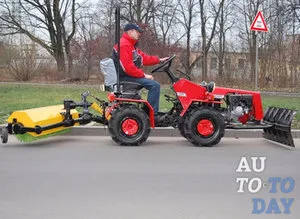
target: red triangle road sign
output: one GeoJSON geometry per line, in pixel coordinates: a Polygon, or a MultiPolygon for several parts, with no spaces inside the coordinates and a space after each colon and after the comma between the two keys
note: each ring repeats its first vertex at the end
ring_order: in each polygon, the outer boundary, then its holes
{"type": "Polygon", "coordinates": [[[266,32],[268,31],[268,27],[267,26],[264,18],[261,11],[258,11],[253,22],[252,23],[250,27],[250,30],[255,31],[261,31],[266,32]]]}

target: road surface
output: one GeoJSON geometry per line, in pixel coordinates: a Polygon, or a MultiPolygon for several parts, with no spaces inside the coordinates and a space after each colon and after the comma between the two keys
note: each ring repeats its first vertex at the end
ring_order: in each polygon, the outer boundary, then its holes
{"type": "Polygon", "coordinates": [[[62,136],[27,144],[18,143],[12,136],[7,145],[0,145],[0,218],[7,219],[175,219],[274,218],[298,218],[300,214],[300,139],[295,139],[296,149],[281,147],[263,139],[224,138],[218,146],[211,148],[198,148],[191,145],[182,137],[150,137],[144,145],[139,147],[123,147],[115,145],[109,137],[87,137],[62,136]],[[255,193],[250,193],[247,185],[243,187],[244,192],[238,192],[240,184],[236,181],[240,178],[247,178],[252,192],[258,188],[259,178],[263,184],[260,190],[255,193]],[[266,157],[264,166],[257,165],[256,170],[262,172],[253,172],[251,157],[258,157],[258,161],[266,157]],[[275,188],[276,193],[270,193],[273,184],[268,181],[280,176],[282,184],[277,184],[275,188]],[[252,172],[236,172],[239,166],[246,171],[245,158],[252,172]],[[265,214],[268,209],[270,214],[265,214]],[[280,215],[273,215],[280,212],[280,215]]]}

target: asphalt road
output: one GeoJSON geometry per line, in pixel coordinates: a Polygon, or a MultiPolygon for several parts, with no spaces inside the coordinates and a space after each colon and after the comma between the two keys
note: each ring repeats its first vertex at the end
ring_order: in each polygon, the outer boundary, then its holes
{"type": "Polygon", "coordinates": [[[218,146],[211,148],[198,148],[190,145],[183,137],[150,137],[142,147],[121,147],[114,144],[109,137],[87,137],[62,136],[27,144],[21,144],[12,137],[6,145],[0,145],[0,219],[129,219],[184,219],[287,218],[294,219],[299,217],[300,209],[300,139],[295,139],[296,149],[289,149],[276,145],[264,139],[224,138],[218,146]],[[256,166],[257,171],[265,169],[261,172],[236,172],[242,157],[246,157],[252,170],[251,157],[266,157],[265,164],[256,166]],[[258,177],[265,183],[257,193],[250,193],[247,186],[243,187],[245,193],[238,193],[239,185],[236,180],[244,177],[255,183],[249,188],[253,190],[258,187],[258,177]],[[267,180],[271,177],[281,177],[283,183],[275,186],[277,193],[269,193],[273,185],[267,180]],[[264,213],[269,209],[272,214],[280,211],[280,215],[268,214],[264,213]],[[253,198],[261,201],[255,208],[253,198]],[[281,201],[286,204],[291,203],[285,210],[281,201]],[[259,214],[253,214],[252,210],[263,211],[259,214]]]}

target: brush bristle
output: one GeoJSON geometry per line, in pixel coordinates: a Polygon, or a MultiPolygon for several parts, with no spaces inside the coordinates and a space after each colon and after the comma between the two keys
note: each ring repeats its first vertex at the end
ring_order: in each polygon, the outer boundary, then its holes
{"type": "Polygon", "coordinates": [[[62,135],[69,132],[72,129],[68,128],[66,129],[65,129],[55,132],[45,135],[43,135],[35,137],[29,134],[30,133],[20,134],[15,134],[15,137],[21,142],[27,143],[30,142],[42,139],[48,138],[53,136],[62,135]]]}

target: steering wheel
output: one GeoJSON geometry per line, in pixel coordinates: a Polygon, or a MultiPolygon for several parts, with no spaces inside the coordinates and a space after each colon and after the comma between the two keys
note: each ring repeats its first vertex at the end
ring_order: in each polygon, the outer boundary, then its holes
{"type": "Polygon", "coordinates": [[[157,72],[161,72],[165,70],[166,66],[168,68],[171,66],[172,62],[172,61],[176,56],[177,55],[172,55],[169,59],[161,64],[150,72],[152,73],[157,72]]]}

